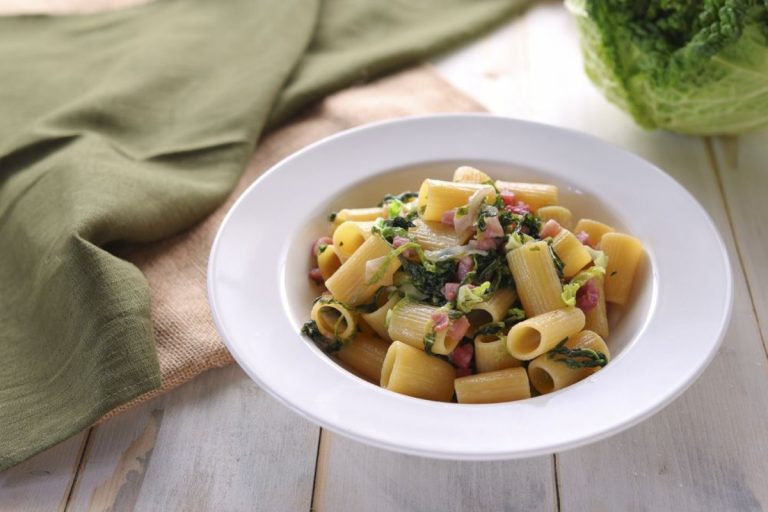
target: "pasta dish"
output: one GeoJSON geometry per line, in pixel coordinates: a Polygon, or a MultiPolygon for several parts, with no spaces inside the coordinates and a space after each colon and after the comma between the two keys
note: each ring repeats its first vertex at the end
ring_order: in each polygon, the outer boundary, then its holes
{"type": "Polygon", "coordinates": [[[310,277],[321,290],[301,331],[349,371],[388,390],[418,398],[463,403],[492,403],[519,400],[555,391],[591,376],[610,362],[608,309],[627,305],[635,274],[645,251],[640,241],[599,221],[582,217],[574,226],[572,211],[558,203],[558,187],[550,184],[506,182],[493,179],[480,170],[465,166],[455,170],[452,182],[426,178],[417,191],[385,196],[376,207],[343,209],[331,215],[329,233],[312,244],[310,277]]]}

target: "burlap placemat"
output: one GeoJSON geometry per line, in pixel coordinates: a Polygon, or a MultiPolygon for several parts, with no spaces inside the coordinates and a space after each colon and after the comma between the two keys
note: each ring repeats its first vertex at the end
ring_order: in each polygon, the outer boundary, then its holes
{"type": "Polygon", "coordinates": [[[120,253],[143,271],[150,284],[155,337],[162,378],[162,386],[109,412],[100,421],[107,419],[129,408],[161,394],[191,379],[206,370],[231,364],[233,360],[218,336],[211,317],[206,294],[206,270],[210,249],[217,230],[226,213],[239,195],[265,171],[290,154],[322,138],[358,125],[397,117],[436,113],[482,111],[482,107],[452,87],[425,65],[368,84],[351,88],[329,96],[317,106],[291,123],[272,132],[261,141],[247,168],[229,199],[201,224],[171,239],[120,253]]]}

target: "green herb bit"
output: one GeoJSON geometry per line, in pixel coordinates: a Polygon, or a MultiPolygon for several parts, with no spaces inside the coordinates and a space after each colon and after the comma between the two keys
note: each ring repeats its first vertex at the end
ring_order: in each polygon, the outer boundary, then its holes
{"type": "Polygon", "coordinates": [[[381,294],[388,291],[388,287],[382,286],[377,289],[372,298],[368,303],[358,305],[353,308],[354,311],[360,313],[370,313],[378,309],[378,305],[381,294]]]}
{"type": "Polygon", "coordinates": [[[338,351],[344,344],[343,340],[337,339],[331,340],[323,336],[314,320],[310,320],[302,326],[300,333],[308,337],[320,348],[327,353],[338,351]]]}
{"type": "Polygon", "coordinates": [[[338,212],[333,212],[328,215],[328,220],[331,222],[335,222],[336,218],[337,218],[338,212]]]}
{"type": "Polygon", "coordinates": [[[557,254],[552,245],[551,240],[548,243],[549,250],[559,278],[563,279],[564,275],[563,271],[565,266],[565,265],[561,258],[557,254]]]}
{"type": "Polygon", "coordinates": [[[607,356],[601,352],[590,349],[571,349],[565,346],[568,338],[565,338],[553,349],[548,354],[548,358],[564,364],[570,369],[603,367],[608,363],[607,356]]]}
{"type": "Polygon", "coordinates": [[[403,271],[410,277],[410,283],[416,290],[424,295],[424,302],[439,306],[445,304],[447,301],[443,295],[442,290],[446,282],[453,281],[455,274],[455,261],[449,260],[425,265],[425,262],[420,263],[415,263],[406,259],[401,259],[402,267],[403,271]]]}
{"type": "Polygon", "coordinates": [[[432,348],[434,344],[436,335],[435,331],[432,330],[426,334],[423,339],[424,349],[426,354],[432,354],[432,348]]]}
{"type": "Polygon", "coordinates": [[[406,203],[418,197],[418,192],[406,191],[396,195],[388,194],[384,196],[383,200],[377,206],[382,207],[393,201],[397,201],[401,203],[401,204],[406,203]]]}
{"type": "Polygon", "coordinates": [[[489,323],[482,326],[477,329],[476,335],[497,335],[503,332],[505,326],[503,322],[498,322],[496,323],[489,323]]]}

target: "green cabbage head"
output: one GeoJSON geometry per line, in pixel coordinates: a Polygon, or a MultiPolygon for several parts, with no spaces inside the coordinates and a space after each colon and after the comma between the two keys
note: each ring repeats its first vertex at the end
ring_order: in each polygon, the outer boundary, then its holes
{"type": "Polygon", "coordinates": [[[566,4],[578,20],[587,74],[608,99],[630,113],[637,123],[648,129],[660,128],[687,134],[736,134],[768,125],[768,0],[566,0],[566,4]]]}

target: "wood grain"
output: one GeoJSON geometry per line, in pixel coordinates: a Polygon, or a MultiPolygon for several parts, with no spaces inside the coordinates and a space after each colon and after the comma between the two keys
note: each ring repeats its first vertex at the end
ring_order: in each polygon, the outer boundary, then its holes
{"type": "MultiPolygon", "coordinates": [[[[540,3],[524,16],[482,40],[435,63],[440,73],[495,113],[580,129],[632,150],[669,172],[693,193],[714,218],[730,250],[735,273],[736,295],[734,317],[721,350],[705,374],[678,400],[651,419],[626,432],[590,446],[558,455],[521,461],[482,463],[436,461],[396,454],[368,447],[325,432],[317,454],[318,430],[264,394],[237,369],[215,370],[170,394],[124,414],[94,429],[70,498],[68,510],[311,510],[494,510],[633,511],[748,511],[768,509],[768,378],[764,343],[768,321],[768,269],[768,208],[763,198],[768,190],[766,133],[712,141],[639,130],[625,114],[606,102],[583,75],[574,24],[558,1],[540,3]],[[312,488],[316,454],[318,458],[317,478],[312,488]]],[[[67,502],[86,434],[82,434],[0,475],[0,510],[60,510],[67,502]]],[[[678,229],[673,220],[659,229],[678,229]]],[[[688,246],[695,258],[695,239],[688,246]]]]}
{"type": "Polygon", "coordinates": [[[169,394],[142,405],[94,428],[83,465],[70,501],[69,510],[178,510],[277,511],[308,510],[310,506],[319,429],[297,416],[262,391],[237,366],[209,372],[169,394]]]}
{"type": "Polygon", "coordinates": [[[46,512],[64,509],[67,502],[83,451],[88,432],[85,431],[7,470],[0,473],[0,510],[6,511],[46,512]]]}
{"type": "MultiPolygon", "coordinates": [[[[606,102],[583,75],[574,24],[559,4],[539,5],[522,18],[488,39],[455,55],[438,68],[458,85],[494,112],[579,129],[628,148],[669,172],[693,193],[714,218],[730,249],[736,276],[736,303],[733,321],[721,351],[705,374],[687,393],[661,413],[632,430],[585,448],[560,454],[557,459],[561,511],[690,510],[705,511],[760,510],[768,504],[768,444],[763,428],[768,420],[768,386],[765,376],[766,360],[715,173],[704,139],[639,130],[625,114],[606,102]],[[602,483],[596,492],[594,482],[602,483]]],[[[753,268],[765,260],[766,242],[758,242],[761,228],[758,212],[765,218],[768,208],[760,203],[761,188],[753,186],[755,169],[740,176],[741,187],[726,177],[733,203],[740,202],[746,188],[752,187],[752,202],[744,201],[737,225],[750,236],[751,247],[738,240],[753,268]]],[[[751,270],[750,282],[767,282],[764,268],[751,270]]],[[[756,141],[752,161],[765,163],[767,155],[756,141]]],[[[757,296],[758,310],[767,311],[765,299],[757,296]]],[[[695,240],[689,240],[689,249],[695,258],[695,240]]],[[[680,229],[670,218],[670,225],[658,229],[680,229]]]]}
{"type": "Polygon", "coordinates": [[[727,203],[731,224],[739,251],[740,261],[743,265],[748,279],[749,291],[760,326],[764,347],[768,352],[768,277],[768,178],[768,130],[744,135],[738,138],[732,137],[715,138],[710,141],[714,159],[727,203]]]}
{"type": "Polygon", "coordinates": [[[367,446],[328,432],[323,431],[318,463],[318,475],[315,486],[313,509],[318,512],[353,511],[386,512],[395,510],[422,511],[432,510],[444,512],[459,511],[552,511],[557,509],[552,456],[548,456],[518,461],[492,462],[464,462],[435,460],[398,454],[367,446]]]}

